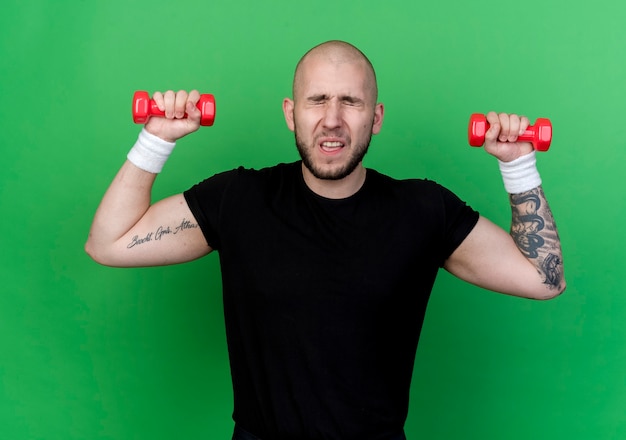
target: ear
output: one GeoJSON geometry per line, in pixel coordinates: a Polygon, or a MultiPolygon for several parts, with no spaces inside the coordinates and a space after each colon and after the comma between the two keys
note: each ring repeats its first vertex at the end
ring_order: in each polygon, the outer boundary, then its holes
{"type": "Polygon", "coordinates": [[[384,115],[384,106],[382,103],[378,103],[375,107],[374,117],[374,121],[372,129],[372,134],[377,134],[381,131],[384,115]]]}
{"type": "Polygon", "coordinates": [[[293,132],[295,128],[293,111],[294,111],[294,101],[288,98],[283,99],[283,111],[284,115],[288,128],[293,132]]]}

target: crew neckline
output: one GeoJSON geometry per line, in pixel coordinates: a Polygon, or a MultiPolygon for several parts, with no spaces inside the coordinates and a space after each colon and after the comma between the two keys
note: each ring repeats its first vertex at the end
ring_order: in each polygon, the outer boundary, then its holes
{"type": "Polygon", "coordinates": [[[332,203],[339,204],[337,203],[348,202],[357,199],[364,191],[368,186],[368,184],[372,170],[365,168],[365,178],[362,184],[355,193],[347,197],[341,198],[334,198],[326,197],[317,193],[310,188],[305,181],[304,176],[302,170],[302,161],[297,162],[298,166],[296,168],[299,182],[306,192],[311,195],[315,198],[321,201],[328,203],[332,203]]]}

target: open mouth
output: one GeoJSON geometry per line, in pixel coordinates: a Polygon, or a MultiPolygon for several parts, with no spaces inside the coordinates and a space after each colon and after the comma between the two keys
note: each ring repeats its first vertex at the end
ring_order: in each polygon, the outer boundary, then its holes
{"type": "Polygon", "coordinates": [[[338,141],[324,141],[319,144],[322,151],[327,154],[336,154],[346,145],[342,142],[338,141]]]}

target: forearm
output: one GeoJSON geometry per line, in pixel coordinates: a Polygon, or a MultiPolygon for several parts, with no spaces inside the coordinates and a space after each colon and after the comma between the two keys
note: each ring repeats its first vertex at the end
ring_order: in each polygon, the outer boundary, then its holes
{"type": "Polygon", "coordinates": [[[542,181],[536,166],[535,152],[522,156],[510,162],[498,161],[505,188],[509,194],[512,211],[512,220],[510,232],[517,247],[527,259],[535,268],[541,279],[542,284],[553,294],[560,294],[565,288],[561,247],[555,221],[541,185],[542,181]]]}
{"type": "Polygon", "coordinates": [[[563,264],[560,240],[553,215],[542,188],[540,186],[518,194],[510,194],[510,201],[512,212],[512,220],[510,232],[518,248],[529,261],[533,264],[540,275],[545,286],[550,290],[556,293],[561,293],[565,288],[565,282],[563,272],[563,264]]]}
{"type": "Polygon", "coordinates": [[[105,194],[95,214],[86,245],[86,251],[96,259],[129,231],[143,216],[149,208],[151,203],[151,192],[156,174],[145,171],[133,165],[130,161],[126,161],[117,174],[105,194]]]}
{"type": "Polygon", "coordinates": [[[114,179],[104,196],[95,216],[87,247],[96,250],[109,246],[132,228],[142,217],[150,207],[152,187],[156,176],[161,170],[175,146],[175,142],[168,142],[150,133],[144,128],[139,134],[136,142],[128,153],[126,161],[114,179]]]}

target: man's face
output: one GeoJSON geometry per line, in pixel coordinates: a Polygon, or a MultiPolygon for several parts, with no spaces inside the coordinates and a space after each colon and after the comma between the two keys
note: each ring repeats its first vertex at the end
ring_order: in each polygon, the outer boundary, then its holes
{"type": "Polygon", "coordinates": [[[361,162],[367,151],[372,134],[379,133],[382,122],[382,105],[377,105],[372,87],[372,81],[364,62],[334,62],[318,57],[312,57],[304,62],[300,71],[293,101],[286,99],[284,103],[285,116],[289,127],[295,134],[296,144],[305,166],[316,178],[327,180],[339,180],[351,174],[361,162]]]}

